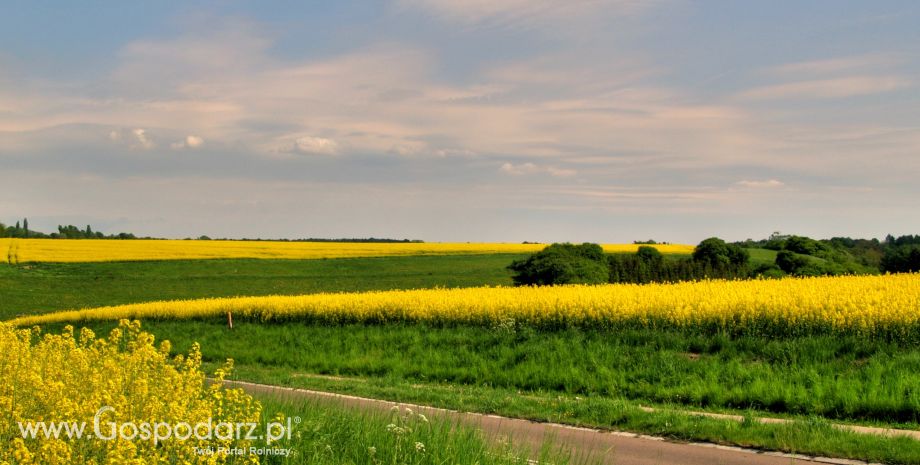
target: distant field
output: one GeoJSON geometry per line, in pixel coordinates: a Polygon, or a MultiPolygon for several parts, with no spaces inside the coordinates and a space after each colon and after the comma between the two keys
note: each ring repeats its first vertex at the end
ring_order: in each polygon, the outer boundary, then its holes
{"type": "Polygon", "coordinates": [[[45,313],[51,311],[172,299],[266,295],[280,295],[377,290],[511,285],[511,274],[506,268],[512,261],[525,255],[505,254],[477,254],[475,255],[395,256],[383,258],[355,258],[320,260],[258,259],[194,260],[173,260],[134,262],[64,263],[41,263],[16,266],[0,265],[0,320],[20,315],[45,313]]]}
{"type": "MultiPolygon", "coordinates": [[[[180,240],[76,240],[54,239],[0,239],[0,250],[8,263],[55,262],[95,262],[118,261],[217,259],[249,258],[266,259],[308,259],[461,254],[532,253],[544,248],[545,244],[487,243],[366,243],[320,242],[234,241],[180,240]]],[[[689,245],[655,245],[664,254],[690,254],[695,247],[689,245]]],[[[604,244],[604,250],[610,253],[635,252],[639,246],[634,244],[604,244]]]]}
{"type": "Polygon", "coordinates": [[[750,248],[745,250],[749,253],[751,265],[755,266],[763,264],[772,264],[775,262],[777,251],[768,249],[750,248]]]}

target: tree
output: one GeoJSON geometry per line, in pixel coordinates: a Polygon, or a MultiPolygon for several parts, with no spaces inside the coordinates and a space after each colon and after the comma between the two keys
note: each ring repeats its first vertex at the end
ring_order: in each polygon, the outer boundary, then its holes
{"type": "Polygon", "coordinates": [[[639,246],[636,253],[637,258],[647,263],[659,263],[663,260],[663,256],[657,248],[649,246],[639,246]]]}
{"type": "Polygon", "coordinates": [[[776,255],[775,263],[783,272],[790,274],[799,274],[809,264],[809,260],[805,257],[788,250],[782,250],[776,255]]]}
{"type": "Polygon", "coordinates": [[[744,267],[749,263],[750,256],[749,252],[745,249],[739,246],[732,244],[728,244],[728,256],[730,264],[735,267],[744,267]]]}
{"type": "Polygon", "coordinates": [[[556,243],[551,245],[523,260],[516,260],[507,268],[516,273],[513,278],[515,285],[591,284],[599,284],[608,282],[609,274],[606,258],[602,248],[598,244],[585,243],[577,245],[567,243],[561,244],[556,243]]]}
{"type": "Polygon", "coordinates": [[[23,221],[23,237],[26,237],[26,239],[29,235],[29,230],[28,221],[29,220],[25,219],[23,221]]]}
{"type": "Polygon", "coordinates": [[[723,267],[731,262],[729,254],[729,247],[724,241],[716,237],[712,237],[702,241],[695,249],[692,255],[693,260],[702,263],[707,264],[715,268],[723,267]]]}
{"type": "Polygon", "coordinates": [[[913,272],[920,271],[920,246],[916,245],[904,245],[900,246],[887,248],[881,262],[882,271],[895,273],[900,272],[913,272]]]}
{"type": "Polygon", "coordinates": [[[797,253],[807,255],[816,255],[817,253],[825,248],[822,244],[815,240],[804,236],[791,236],[786,241],[784,249],[797,253]]]}

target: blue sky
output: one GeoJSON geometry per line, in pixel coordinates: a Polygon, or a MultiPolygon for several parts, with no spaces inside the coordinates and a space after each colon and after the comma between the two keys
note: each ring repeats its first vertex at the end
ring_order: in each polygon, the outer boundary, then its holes
{"type": "Polygon", "coordinates": [[[62,223],[91,224],[97,229],[173,237],[406,237],[437,241],[630,241],[644,238],[691,243],[715,234],[729,239],[761,238],[775,231],[825,237],[840,235],[871,237],[919,232],[920,164],[920,7],[915,2],[610,0],[557,2],[542,0],[394,0],[375,2],[9,2],[0,20],[0,222],[28,216],[34,228],[49,230],[62,223]]]}

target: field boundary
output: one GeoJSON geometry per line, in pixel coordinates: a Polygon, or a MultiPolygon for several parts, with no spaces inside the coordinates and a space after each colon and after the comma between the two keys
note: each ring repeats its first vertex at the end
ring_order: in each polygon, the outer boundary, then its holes
{"type": "MultiPolygon", "coordinates": [[[[794,420],[781,418],[763,417],[745,417],[741,415],[682,410],[662,409],[642,406],[644,407],[638,407],[643,411],[650,413],[676,413],[697,416],[702,416],[715,419],[727,420],[741,422],[748,420],[763,424],[789,424],[794,423],[794,420]]],[[[872,434],[890,437],[897,437],[902,436],[911,438],[916,440],[920,440],[920,431],[888,428],[883,428],[866,426],[835,423],[829,423],[831,427],[846,431],[862,434],[872,434]]]]}
{"type": "MultiPolygon", "coordinates": [[[[410,403],[389,401],[321,391],[233,380],[223,380],[225,386],[241,388],[251,393],[341,402],[347,406],[369,408],[386,411],[395,408],[407,408],[430,415],[434,414],[476,425],[491,436],[506,437],[510,434],[516,441],[525,440],[533,446],[538,446],[549,437],[568,446],[576,446],[575,455],[591,455],[605,463],[622,463],[623,453],[629,451],[640,454],[632,458],[642,461],[653,458],[655,463],[671,463],[692,464],[696,463],[751,464],[777,465],[801,462],[840,465],[882,465],[858,460],[824,457],[763,450],[701,442],[684,442],[656,436],[620,431],[615,431],[553,423],[545,423],[490,414],[459,411],[410,403]]],[[[706,417],[719,414],[698,413],[706,417]]],[[[729,420],[734,419],[732,415],[723,415],[729,420]]],[[[682,412],[692,416],[697,412],[682,412]]],[[[864,434],[870,431],[853,430],[864,434]]]]}

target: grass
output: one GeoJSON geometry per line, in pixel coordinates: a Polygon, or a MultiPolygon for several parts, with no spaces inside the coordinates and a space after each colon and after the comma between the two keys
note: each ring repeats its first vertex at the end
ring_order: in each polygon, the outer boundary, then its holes
{"type": "MultiPolygon", "coordinates": [[[[710,336],[662,330],[633,330],[609,331],[572,329],[557,331],[470,327],[433,327],[411,324],[325,326],[299,323],[269,324],[238,322],[231,332],[220,322],[190,321],[146,321],[144,329],[172,341],[179,352],[187,350],[194,341],[202,344],[204,359],[215,363],[231,357],[241,369],[264,367],[299,374],[388,380],[394,383],[434,383],[461,386],[487,386],[518,391],[598,396],[677,405],[695,409],[748,409],[767,414],[816,415],[838,420],[916,426],[920,418],[920,350],[892,343],[837,336],[781,338],[710,336]]],[[[102,333],[108,330],[110,325],[90,325],[102,333]]]]}
{"type": "Polygon", "coordinates": [[[562,465],[574,462],[566,451],[554,449],[549,442],[541,450],[529,451],[509,445],[493,445],[481,432],[443,418],[428,418],[403,410],[396,412],[371,412],[354,410],[334,403],[275,398],[263,395],[258,397],[263,406],[265,422],[272,421],[277,411],[292,419],[292,437],[263,447],[290,448],[295,454],[290,457],[268,456],[262,458],[262,464],[309,464],[313,465],[368,464],[411,464],[416,465],[437,464],[476,465],[482,464],[527,465],[532,457],[540,462],[562,465]]]}
{"type": "Polygon", "coordinates": [[[775,263],[777,251],[768,249],[754,248],[746,248],[745,250],[749,253],[750,259],[751,267],[755,268],[760,265],[767,264],[771,264],[775,263]]]}
{"type": "Polygon", "coordinates": [[[441,287],[464,287],[484,285],[511,285],[510,272],[504,268],[521,255],[496,255],[430,256],[304,260],[263,260],[253,259],[37,264],[16,266],[0,265],[0,321],[20,315],[46,313],[51,311],[157,300],[283,294],[302,294],[326,291],[354,291],[441,287]]]}

